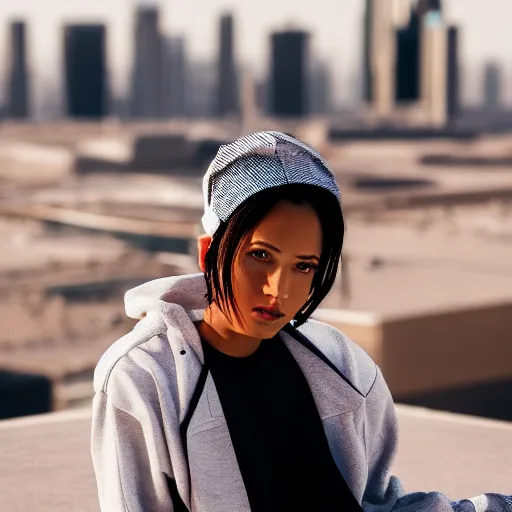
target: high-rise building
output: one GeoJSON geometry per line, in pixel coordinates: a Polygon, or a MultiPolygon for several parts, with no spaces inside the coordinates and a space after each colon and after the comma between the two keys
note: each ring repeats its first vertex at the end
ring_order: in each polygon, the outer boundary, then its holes
{"type": "Polygon", "coordinates": [[[395,92],[394,84],[397,79],[394,75],[395,63],[396,41],[394,35],[394,29],[405,30],[409,22],[411,10],[410,0],[366,0],[363,31],[363,99],[385,115],[391,111],[395,92]]]}
{"type": "Polygon", "coordinates": [[[447,73],[447,111],[448,121],[451,121],[459,114],[460,108],[459,57],[459,32],[457,27],[451,26],[448,29],[448,49],[447,64],[448,68],[447,73]]]}
{"type": "Polygon", "coordinates": [[[190,61],[188,66],[187,81],[187,106],[188,116],[196,118],[211,118],[217,116],[216,105],[216,66],[210,61],[190,61]]]}
{"type": "Polygon", "coordinates": [[[447,125],[448,115],[448,32],[442,18],[441,13],[432,11],[425,16],[422,33],[421,50],[422,65],[421,70],[421,93],[423,106],[427,122],[432,126],[441,127],[447,125]]]}
{"type": "MultiPolygon", "coordinates": [[[[420,106],[426,115],[426,122],[432,125],[443,125],[457,114],[459,105],[458,60],[458,31],[456,27],[447,27],[443,21],[442,0],[418,0],[414,2],[407,0],[366,0],[364,55],[365,98],[369,101],[378,117],[385,120],[391,118],[396,104],[408,104],[420,106]]],[[[416,108],[411,112],[419,112],[416,108]]]]}
{"type": "Polygon", "coordinates": [[[396,67],[395,76],[396,80],[395,99],[396,103],[413,103],[419,101],[421,97],[421,65],[422,52],[421,48],[422,38],[422,31],[425,25],[426,17],[430,15],[442,16],[442,5],[441,0],[418,0],[416,4],[411,4],[410,0],[404,1],[400,0],[395,7],[399,5],[400,9],[395,8],[403,25],[399,24],[396,34],[396,67]],[[402,10],[409,8],[409,15],[407,18],[402,10]]]}
{"type": "Polygon", "coordinates": [[[391,115],[395,101],[395,74],[396,46],[395,31],[396,15],[394,7],[394,0],[368,0],[371,4],[369,8],[371,15],[369,22],[369,64],[371,79],[371,103],[375,112],[379,118],[387,118],[391,115]]]}
{"type": "Polygon", "coordinates": [[[6,113],[8,117],[21,119],[29,117],[30,113],[29,98],[29,74],[27,60],[26,25],[24,21],[13,21],[10,25],[10,43],[8,59],[7,95],[6,102],[6,113]]]}
{"type": "Polygon", "coordinates": [[[319,115],[324,115],[330,113],[332,106],[332,91],[331,82],[332,78],[330,72],[327,62],[317,59],[315,59],[310,68],[308,91],[309,93],[308,110],[310,114],[319,115]]]}
{"type": "Polygon", "coordinates": [[[186,91],[187,87],[187,65],[185,45],[185,39],[180,36],[164,37],[163,44],[163,92],[162,96],[163,106],[163,112],[166,117],[185,117],[187,114],[187,95],[186,91]]]}
{"type": "Polygon", "coordinates": [[[147,5],[137,7],[135,19],[134,59],[132,73],[131,106],[131,116],[138,118],[158,118],[164,115],[162,87],[163,89],[163,61],[162,38],[159,26],[159,12],[158,7],[147,5]]]}
{"type": "Polygon", "coordinates": [[[483,81],[483,99],[485,108],[492,110],[496,110],[500,108],[502,101],[502,70],[499,64],[495,62],[487,62],[484,68],[483,81]]]}
{"type": "Polygon", "coordinates": [[[421,58],[420,49],[421,27],[421,19],[417,12],[412,12],[407,26],[396,29],[396,54],[395,77],[395,102],[402,103],[417,102],[420,98],[420,78],[421,58]]]}
{"type": "Polygon", "coordinates": [[[234,19],[232,14],[225,14],[220,17],[219,32],[218,61],[217,76],[217,112],[220,117],[232,116],[237,114],[239,108],[238,87],[238,82],[236,70],[234,39],[234,19]]]}
{"type": "Polygon", "coordinates": [[[66,111],[68,116],[80,118],[100,118],[106,115],[107,95],[106,46],[106,29],[104,25],[98,24],[83,24],[79,25],[69,25],[64,28],[65,78],[66,103],[67,107],[66,111]]]}
{"type": "Polygon", "coordinates": [[[372,61],[371,55],[372,47],[371,40],[372,42],[372,30],[373,10],[374,0],[366,0],[365,5],[363,28],[363,101],[370,103],[373,101],[373,84],[372,61]]]}
{"type": "Polygon", "coordinates": [[[276,116],[289,117],[300,117],[307,114],[308,92],[307,87],[308,83],[309,63],[308,49],[309,33],[298,30],[291,30],[271,34],[270,84],[270,113],[276,116]]]}

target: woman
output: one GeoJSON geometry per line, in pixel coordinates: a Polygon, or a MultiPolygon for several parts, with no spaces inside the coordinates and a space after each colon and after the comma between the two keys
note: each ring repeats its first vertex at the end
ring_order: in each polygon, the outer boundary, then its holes
{"type": "MultiPolygon", "coordinates": [[[[328,165],[317,152],[294,138],[278,132],[260,132],[221,147],[204,178],[205,213],[202,219],[206,234],[198,238],[200,274],[158,279],[128,292],[126,302],[127,315],[141,320],[132,332],[116,342],[101,359],[96,369],[92,441],[92,452],[101,506],[103,511],[186,511],[203,512],[288,511],[444,511],[505,510],[467,501],[454,504],[438,493],[404,495],[398,480],[388,475],[397,445],[397,426],[392,398],[379,369],[362,350],[330,325],[308,319],[333,286],[342,249],[344,226],[338,186],[328,165]]],[[[486,496],[486,501],[500,503],[501,497],[486,496]]]]}

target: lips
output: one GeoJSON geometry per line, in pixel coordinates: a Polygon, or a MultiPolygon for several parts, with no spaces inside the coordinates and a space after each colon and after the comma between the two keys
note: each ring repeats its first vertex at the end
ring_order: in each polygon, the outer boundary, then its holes
{"type": "Polygon", "coordinates": [[[277,319],[282,317],[286,315],[280,311],[276,308],[257,307],[252,310],[258,312],[259,312],[277,319]]]}

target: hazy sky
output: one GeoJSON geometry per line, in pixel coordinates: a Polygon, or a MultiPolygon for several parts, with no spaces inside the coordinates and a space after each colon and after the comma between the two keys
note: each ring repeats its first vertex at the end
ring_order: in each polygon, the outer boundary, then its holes
{"type": "MultiPolygon", "coordinates": [[[[208,58],[214,54],[216,47],[217,17],[222,10],[232,10],[236,17],[237,50],[240,60],[250,63],[260,70],[265,69],[268,45],[267,32],[291,23],[314,32],[313,45],[315,53],[329,58],[335,74],[338,97],[346,100],[354,96],[354,74],[360,65],[361,53],[361,31],[364,0],[164,0],[156,3],[163,7],[163,25],[170,33],[186,35],[189,55],[199,58],[208,58]]],[[[60,50],[60,25],[72,21],[105,21],[109,27],[109,59],[116,90],[123,86],[130,65],[134,7],[138,2],[134,0],[0,0],[0,55],[6,55],[6,24],[13,17],[25,18],[29,24],[30,35],[29,46],[31,64],[37,82],[59,76],[60,50]]],[[[445,0],[447,18],[462,28],[461,55],[465,70],[465,96],[470,99],[478,94],[478,71],[486,59],[497,59],[504,66],[507,83],[511,82],[507,67],[512,69],[512,39],[511,35],[512,0],[445,0]]],[[[2,64],[6,59],[0,57],[0,72],[2,64]]],[[[506,99],[512,102],[512,91],[506,99]]]]}

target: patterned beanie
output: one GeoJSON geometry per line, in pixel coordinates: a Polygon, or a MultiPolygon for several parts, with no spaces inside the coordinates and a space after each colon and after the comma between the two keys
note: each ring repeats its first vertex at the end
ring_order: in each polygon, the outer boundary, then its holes
{"type": "Polygon", "coordinates": [[[304,143],[284,133],[273,131],[264,131],[255,133],[242,137],[231,143],[220,147],[216,156],[211,163],[203,179],[204,211],[202,222],[205,232],[212,237],[221,222],[227,221],[233,212],[246,200],[253,195],[263,190],[289,184],[305,184],[323,187],[340,199],[340,191],[329,164],[321,157],[319,153],[304,143]]]}

